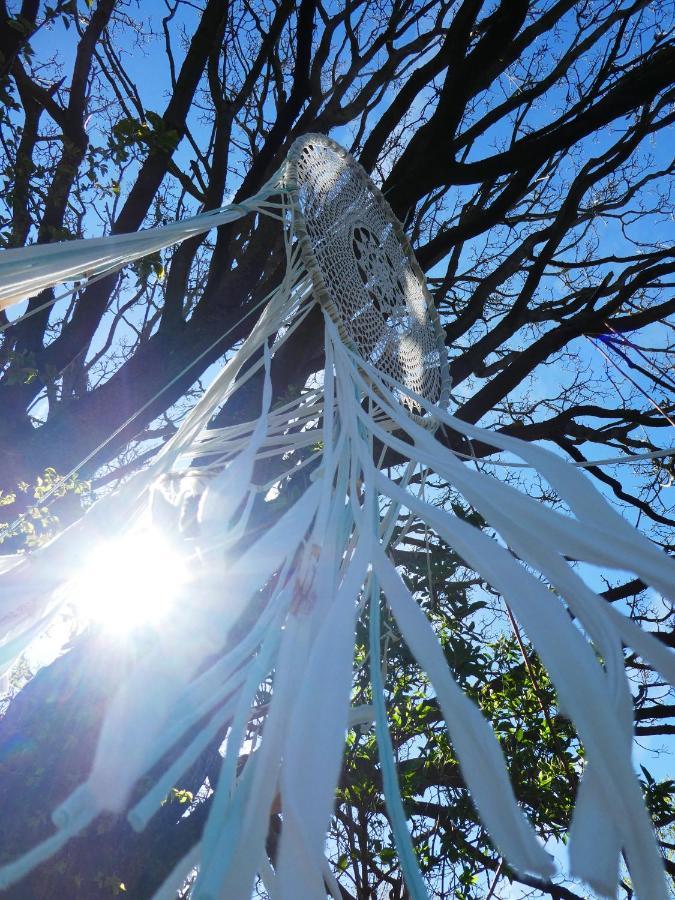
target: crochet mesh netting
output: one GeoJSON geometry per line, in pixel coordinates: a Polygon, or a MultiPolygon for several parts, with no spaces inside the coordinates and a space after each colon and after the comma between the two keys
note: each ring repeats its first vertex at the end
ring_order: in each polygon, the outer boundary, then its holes
{"type": "MultiPolygon", "coordinates": [[[[321,136],[309,135],[297,142],[289,156],[295,199],[296,217],[295,226],[300,236],[305,262],[312,275],[322,301],[350,344],[378,371],[433,403],[443,403],[446,398],[446,361],[440,329],[431,298],[400,225],[386,202],[360,165],[333,142],[321,136]]],[[[399,400],[412,411],[419,408],[408,396],[399,393],[399,400]]]]}

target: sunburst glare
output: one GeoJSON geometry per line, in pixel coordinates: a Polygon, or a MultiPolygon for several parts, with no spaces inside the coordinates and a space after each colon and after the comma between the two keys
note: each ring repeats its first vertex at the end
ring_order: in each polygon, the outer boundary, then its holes
{"type": "Polygon", "coordinates": [[[83,619],[100,623],[107,629],[120,633],[161,620],[168,612],[187,578],[187,568],[185,558],[168,538],[154,530],[146,529],[131,532],[119,538],[100,543],[93,548],[73,583],[72,600],[79,616],[83,619]]]}

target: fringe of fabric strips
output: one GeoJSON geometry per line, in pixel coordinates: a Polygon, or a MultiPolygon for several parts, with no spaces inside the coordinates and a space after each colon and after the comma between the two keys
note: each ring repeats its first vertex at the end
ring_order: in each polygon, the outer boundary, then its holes
{"type": "Polygon", "coordinates": [[[0,888],[15,883],[105,811],[123,812],[139,779],[180,742],[181,752],[127,816],[134,829],[142,830],[184,772],[228,725],[226,750],[204,834],[155,896],[172,899],[190,871],[198,870],[192,900],[248,900],[257,874],[272,898],[302,900],[341,895],[323,854],[348,727],[355,721],[375,721],[386,804],[408,890],[415,900],[427,897],[400,799],[380,674],[380,610],[388,606],[409,649],[431,681],[474,804],[497,849],[515,870],[550,878],[556,868],[515,799],[499,743],[477,706],[464,695],[448,667],[431,625],[403,581],[388,552],[406,533],[394,528],[401,510],[425,522],[509,603],[554,683],[562,711],[574,722],[587,758],[576,802],[569,843],[570,871],[604,897],[616,896],[620,851],[624,852],[637,895],[645,900],[668,897],[659,852],[632,763],[632,700],[621,647],[628,644],[669,683],[675,684],[675,656],[597,595],[568,564],[566,557],[634,574],[665,596],[674,598],[675,563],[617,514],[579,470],[543,448],[465,423],[414,394],[411,398],[443,427],[516,456],[549,482],[572,514],[556,512],[505,483],[460,461],[406,411],[397,398],[411,391],[389,381],[345,345],[333,320],[325,313],[325,372],[322,385],[273,410],[270,363],[312,304],[312,284],[293,243],[293,211],[276,178],[251,201],[151,232],[4,252],[0,258],[0,307],[56,283],[113,271],[130,260],[250,212],[276,215],[286,223],[287,272],[252,332],[153,462],[49,545],[29,555],[0,559],[0,669],[7,671],[68,599],[76,547],[90,528],[106,533],[145,527],[159,478],[208,453],[216,461],[199,505],[199,535],[185,601],[145,657],[125,676],[105,717],[91,774],[53,814],[54,835],[0,871],[0,888]],[[252,481],[254,465],[263,458],[288,459],[289,474],[295,465],[292,452],[320,442],[309,487],[241,556],[227,554],[245,532],[259,488],[252,481]],[[410,486],[415,474],[438,473],[464,497],[500,535],[501,543],[425,499],[423,491],[410,486]],[[212,414],[261,368],[264,376],[261,414],[254,422],[207,431],[212,414]],[[373,708],[353,710],[350,705],[356,621],[360,615],[369,615],[373,708]],[[273,674],[273,689],[260,743],[238,774],[238,763],[256,691],[273,674]],[[223,652],[232,628],[264,589],[269,594],[256,623],[238,644],[223,652]],[[390,448],[408,463],[405,477],[396,483],[374,464],[374,442],[390,448]],[[282,809],[282,830],[274,867],[267,856],[266,839],[272,806],[282,809]]]}

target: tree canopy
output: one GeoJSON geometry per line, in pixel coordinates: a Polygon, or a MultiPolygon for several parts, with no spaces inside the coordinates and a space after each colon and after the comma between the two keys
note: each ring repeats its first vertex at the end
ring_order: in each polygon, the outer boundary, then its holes
{"type": "MultiPolygon", "coordinates": [[[[104,0],[0,1],[0,246],[8,248],[139,230],[247,198],[266,182],[298,135],[320,131],[340,141],[372,175],[406,229],[429,283],[446,334],[455,415],[549,447],[580,465],[627,518],[672,554],[674,453],[620,466],[602,460],[671,449],[675,424],[673,125],[675,121],[675,7],[646,0],[299,0],[104,0]]],[[[0,503],[7,546],[38,543],[77,515],[88,494],[109,490],[144,463],[170,435],[216,365],[237,348],[283,264],[280,231],[264,220],[243,219],[97,281],[34,296],[19,318],[0,312],[0,503]],[[40,501],[58,476],[73,473],[49,508],[40,501]]],[[[551,847],[565,839],[584,751],[557,703],[554,691],[509,608],[443,542],[420,525],[395,560],[432,620],[461,686],[489,716],[507,755],[518,798],[551,847]]],[[[1,858],[7,860],[49,832],[48,814],[86,773],[116,673],[139,651],[97,633],[77,634],[68,652],[38,672],[19,671],[0,729],[1,858]]],[[[511,871],[492,846],[476,815],[430,688],[390,622],[385,630],[388,664],[385,684],[405,808],[431,894],[462,897],[588,896],[582,885],[539,882],[511,871]]],[[[217,778],[223,732],[184,778],[145,832],[134,835],[122,816],[100,821],[6,896],[148,897],[200,834],[217,778]]],[[[372,730],[359,726],[350,733],[328,852],[344,898],[407,897],[387,821],[372,730]]],[[[672,786],[652,748],[667,747],[675,708],[670,691],[639,658],[625,653],[634,692],[638,763],[669,874],[675,877],[672,786]]],[[[323,367],[320,315],[310,315],[272,368],[276,402],[295,394],[323,367]]],[[[616,580],[594,571],[594,587],[673,648],[672,612],[638,580],[616,580]]],[[[257,415],[256,379],[219,414],[218,424],[257,415]]],[[[552,507],[560,503],[548,486],[513,466],[498,471],[552,507]]],[[[491,470],[494,447],[467,443],[449,433],[443,436],[448,448],[491,470]]],[[[488,527],[440,481],[434,498],[479,527],[488,527]]],[[[361,633],[354,697],[368,703],[367,640],[361,633]]],[[[264,723],[264,693],[251,735],[264,723]]],[[[273,816],[268,839],[272,856],[278,825],[273,816]]]]}

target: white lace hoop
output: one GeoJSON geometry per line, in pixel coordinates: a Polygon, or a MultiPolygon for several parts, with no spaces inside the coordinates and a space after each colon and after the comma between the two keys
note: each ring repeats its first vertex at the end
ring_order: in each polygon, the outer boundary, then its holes
{"type": "MultiPolygon", "coordinates": [[[[359,163],[339,145],[321,134],[308,134],[297,139],[290,150],[283,176],[284,186],[291,197],[294,216],[293,227],[301,248],[303,261],[312,278],[316,295],[335,323],[344,342],[376,370],[432,404],[446,407],[449,395],[448,366],[442,328],[424,276],[401,225],[386,200],[359,163]]],[[[421,406],[407,394],[398,391],[398,400],[415,416],[421,420],[421,406]]]]}

